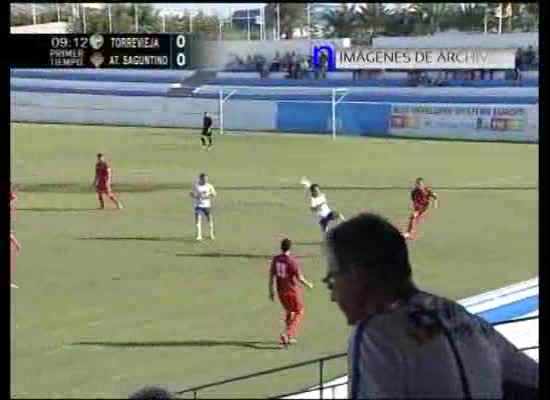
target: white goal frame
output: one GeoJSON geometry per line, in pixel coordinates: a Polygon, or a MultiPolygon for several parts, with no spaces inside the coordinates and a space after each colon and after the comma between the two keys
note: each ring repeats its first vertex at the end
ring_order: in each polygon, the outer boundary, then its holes
{"type": "Polygon", "coordinates": [[[330,96],[330,100],[281,100],[281,101],[301,103],[318,103],[331,104],[331,136],[334,141],[337,136],[337,127],[338,123],[337,116],[337,107],[345,98],[349,93],[349,88],[337,88],[325,87],[321,88],[313,87],[302,87],[298,86],[288,87],[266,87],[235,86],[204,85],[194,90],[195,94],[218,94],[218,108],[219,130],[220,135],[224,135],[224,105],[230,98],[236,94],[248,93],[262,95],[262,92],[275,93],[295,93],[298,91],[302,93],[313,94],[322,94],[330,96]]]}

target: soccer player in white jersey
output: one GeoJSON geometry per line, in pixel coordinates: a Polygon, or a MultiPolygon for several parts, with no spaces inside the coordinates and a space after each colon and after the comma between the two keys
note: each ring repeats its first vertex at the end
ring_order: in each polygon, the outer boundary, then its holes
{"type": "Polygon", "coordinates": [[[390,398],[395,399],[538,399],[539,376],[537,363],[514,346],[489,323],[478,316],[472,314],[456,302],[418,289],[413,280],[406,241],[401,232],[385,219],[377,215],[364,213],[349,220],[328,231],[326,242],[328,274],[325,280],[331,292],[331,299],[337,303],[349,324],[354,326],[349,342],[348,360],[349,366],[349,399],[390,398]]]}
{"type": "Polygon", "coordinates": [[[327,232],[330,222],[335,221],[344,221],[344,216],[340,213],[329,208],[327,201],[326,196],[322,193],[318,184],[313,184],[305,177],[301,179],[301,183],[308,189],[310,200],[310,209],[317,214],[319,220],[319,224],[323,233],[327,232]]]}
{"type": "Polygon", "coordinates": [[[196,227],[196,234],[197,232],[196,240],[202,240],[202,216],[203,214],[209,223],[210,234],[209,237],[213,240],[215,239],[214,230],[214,222],[212,212],[212,197],[216,196],[215,187],[208,182],[208,175],[201,173],[197,182],[193,185],[193,189],[189,195],[194,199],[194,208],[196,227]]]}

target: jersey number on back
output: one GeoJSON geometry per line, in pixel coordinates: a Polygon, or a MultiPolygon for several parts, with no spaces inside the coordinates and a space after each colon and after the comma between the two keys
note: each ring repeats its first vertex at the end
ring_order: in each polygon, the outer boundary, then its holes
{"type": "Polygon", "coordinates": [[[279,278],[283,278],[283,279],[287,277],[287,264],[285,263],[277,262],[275,266],[276,268],[276,274],[279,278]]]}

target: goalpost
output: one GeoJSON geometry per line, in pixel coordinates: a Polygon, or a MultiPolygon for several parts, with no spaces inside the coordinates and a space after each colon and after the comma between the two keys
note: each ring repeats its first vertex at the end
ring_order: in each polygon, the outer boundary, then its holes
{"type": "Polygon", "coordinates": [[[224,103],[233,95],[238,91],[235,89],[231,90],[227,96],[224,96],[224,91],[222,87],[219,91],[219,131],[220,135],[224,135],[224,103]]]}
{"type": "Polygon", "coordinates": [[[332,137],[334,141],[336,139],[336,135],[337,127],[336,128],[337,120],[336,107],[346,96],[348,93],[348,89],[344,88],[332,88],[332,97],[331,101],[332,105],[332,137]]]}
{"type": "MultiPolygon", "coordinates": [[[[269,95],[271,99],[266,99],[263,101],[274,101],[281,102],[331,104],[330,121],[330,131],[332,139],[335,140],[338,133],[338,128],[339,122],[337,110],[339,105],[349,93],[350,89],[346,88],[339,88],[323,87],[323,88],[299,86],[293,87],[261,87],[204,85],[194,90],[194,94],[199,94],[206,95],[211,98],[217,97],[218,103],[218,111],[219,129],[220,135],[223,135],[225,130],[224,113],[224,106],[226,102],[235,96],[242,95],[248,96],[252,100],[257,100],[254,96],[264,97],[269,95]],[[288,96],[302,96],[306,95],[317,96],[311,99],[288,99],[288,96]]],[[[245,100],[246,96],[241,99],[245,100]]]]}

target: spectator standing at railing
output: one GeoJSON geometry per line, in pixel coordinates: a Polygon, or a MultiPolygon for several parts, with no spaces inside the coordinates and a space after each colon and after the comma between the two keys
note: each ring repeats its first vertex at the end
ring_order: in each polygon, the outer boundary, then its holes
{"type": "Polygon", "coordinates": [[[532,69],[532,68],[535,63],[535,52],[532,46],[528,46],[528,47],[524,53],[524,69],[532,69]]]}
{"type": "Polygon", "coordinates": [[[296,64],[297,60],[296,53],[294,52],[292,52],[290,56],[289,63],[288,71],[289,73],[289,77],[292,79],[296,79],[296,64]]]}
{"type": "Polygon", "coordinates": [[[277,51],[272,61],[271,70],[273,72],[279,72],[281,68],[281,58],[279,52],[277,51]]]}
{"type": "Polygon", "coordinates": [[[328,56],[324,50],[321,50],[319,58],[320,70],[320,79],[326,79],[326,76],[328,68],[328,56]]]}
{"type": "Polygon", "coordinates": [[[304,79],[309,78],[309,67],[307,59],[304,56],[301,62],[301,79],[304,79]]]}
{"type": "Polygon", "coordinates": [[[303,68],[303,64],[304,58],[302,55],[298,55],[297,57],[296,66],[296,79],[303,79],[304,72],[303,68]]]}
{"type": "Polygon", "coordinates": [[[349,399],[390,398],[394,399],[413,398],[501,398],[534,399],[538,397],[538,364],[520,351],[485,320],[470,313],[458,303],[417,289],[413,281],[406,242],[399,230],[382,217],[372,214],[361,214],[335,227],[328,232],[326,239],[328,274],[324,280],[329,286],[332,300],[338,303],[349,324],[354,326],[349,342],[349,385],[349,399]]]}

